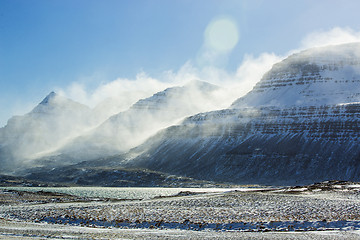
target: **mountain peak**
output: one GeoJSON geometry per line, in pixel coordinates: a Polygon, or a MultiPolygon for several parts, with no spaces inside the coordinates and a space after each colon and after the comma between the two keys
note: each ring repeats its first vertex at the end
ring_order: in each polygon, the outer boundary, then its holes
{"type": "Polygon", "coordinates": [[[262,78],[248,94],[234,102],[231,107],[236,108],[249,107],[274,106],[325,105],[332,104],[358,102],[360,101],[359,89],[360,79],[360,43],[353,43],[349,44],[335,45],[310,49],[294,54],[280,62],[273,65],[272,69],[265,74],[262,78]]]}
{"type": "Polygon", "coordinates": [[[35,113],[41,112],[42,113],[45,111],[51,111],[54,109],[77,109],[80,111],[88,111],[89,109],[87,106],[80,103],[74,101],[56,93],[56,92],[52,91],[30,112],[35,113]]]}
{"type": "Polygon", "coordinates": [[[47,104],[56,97],[59,96],[53,91],[49,93],[49,94],[39,103],[43,105],[47,104]]]}

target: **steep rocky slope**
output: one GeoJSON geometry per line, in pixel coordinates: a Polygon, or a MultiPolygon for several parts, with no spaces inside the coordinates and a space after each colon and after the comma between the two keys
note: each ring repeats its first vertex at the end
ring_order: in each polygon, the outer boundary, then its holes
{"type": "Polygon", "coordinates": [[[140,166],[165,172],[203,179],[241,183],[290,184],[305,183],[330,179],[351,180],[360,180],[360,59],[357,54],[360,50],[360,44],[349,44],[308,50],[294,55],[275,65],[247,95],[239,99],[228,109],[195,115],[185,120],[182,124],[168,128],[131,152],[134,158],[123,160],[123,163],[129,166],[140,166]]]}

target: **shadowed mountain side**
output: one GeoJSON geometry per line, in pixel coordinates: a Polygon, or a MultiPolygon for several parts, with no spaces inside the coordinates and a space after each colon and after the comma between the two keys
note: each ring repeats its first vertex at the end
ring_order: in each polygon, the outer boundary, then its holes
{"type": "Polygon", "coordinates": [[[65,159],[75,163],[86,159],[89,153],[94,161],[83,161],[81,167],[148,169],[197,179],[242,184],[268,184],[272,185],[305,184],[332,179],[352,181],[360,181],[360,59],[359,54],[360,44],[356,43],[308,50],[294,55],[275,65],[247,95],[239,99],[228,109],[196,114],[201,109],[205,109],[219,100],[211,94],[218,92],[212,85],[207,92],[207,84],[195,82],[196,90],[188,91],[189,86],[168,89],[150,98],[138,101],[129,111],[115,115],[83,139],[77,139],[54,160],[48,159],[39,159],[43,165],[48,167],[55,163],[63,163],[65,159]],[[196,113],[176,125],[170,126],[180,119],[196,113]],[[99,152],[98,143],[105,153],[99,152]],[[123,151],[121,155],[115,155],[116,151],[123,151]],[[165,124],[160,132],[160,124],[165,124]],[[98,151],[99,155],[92,153],[98,151]],[[196,93],[192,95],[187,92],[196,93]]]}
{"type": "Polygon", "coordinates": [[[258,117],[244,118],[244,111],[230,111],[226,121],[214,123],[211,114],[218,116],[222,115],[226,112],[214,112],[207,114],[209,120],[198,120],[203,118],[203,114],[190,118],[185,124],[171,127],[158,134],[136,149],[133,149],[131,153],[138,156],[129,161],[123,161],[127,166],[147,168],[174,174],[215,181],[223,181],[241,184],[255,183],[264,184],[288,184],[309,183],[331,179],[352,180],[356,181],[360,180],[360,120],[360,104],[355,105],[335,106],[332,110],[325,108],[333,118],[325,118],[322,113],[325,109],[321,107],[316,109],[296,108],[279,110],[271,109],[263,109],[258,117]],[[240,120],[230,122],[229,118],[240,120]],[[302,117],[304,121],[295,121],[302,117]]]}
{"type": "Polygon", "coordinates": [[[199,114],[189,118],[178,126],[173,126],[158,134],[145,143],[131,152],[135,157],[123,162],[129,166],[142,167],[202,179],[240,183],[290,184],[303,183],[333,179],[360,181],[360,43],[341,45],[310,49],[293,55],[274,66],[248,94],[234,102],[230,109],[199,114]]]}

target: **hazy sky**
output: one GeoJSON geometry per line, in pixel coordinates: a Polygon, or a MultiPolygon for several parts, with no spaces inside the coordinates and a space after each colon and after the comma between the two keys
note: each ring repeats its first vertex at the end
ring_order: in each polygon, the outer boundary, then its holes
{"type": "Polygon", "coordinates": [[[23,114],[30,110],[52,90],[63,89],[64,93],[78,82],[89,91],[94,91],[99,85],[108,83],[120,78],[129,80],[136,79],[139,72],[155,78],[170,70],[176,72],[189,62],[193,68],[215,67],[228,72],[235,72],[246,56],[252,55],[256,58],[265,52],[283,56],[291,50],[300,48],[309,35],[329,31],[336,35],[335,27],[340,32],[344,31],[356,36],[360,30],[360,0],[248,0],[101,0],[0,0],[0,127],[5,125],[8,118],[15,114],[23,114]]]}

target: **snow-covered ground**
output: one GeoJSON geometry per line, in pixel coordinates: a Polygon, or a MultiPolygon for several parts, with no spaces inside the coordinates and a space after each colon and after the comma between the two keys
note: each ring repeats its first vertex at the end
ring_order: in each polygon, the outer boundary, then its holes
{"type": "Polygon", "coordinates": [[[360,239],[360,191],[357,185],[343,185],[335,184],[330,187],[318,186],[292,188],[281,190],[270,189],[255,191],[237,191],[189,195],[181,194],[171,197],[167,197],[138,201],[91,201],[51,202],[40,204],[15,200],[0,206],[0,239],[33,238],[49,237],[54,238],[69,238],[140,239],[161,239],[165,238],[188,239],[200,239],[217,238],[236,239],[240,238],[303,239],[313,238],[318,239],[360,239]]]}
{"type": "Polygon", "coordinates": [[[24,239],[28,240],[41,239],[231,239],[299,239],[297,240],[314,239],[324,240],[331,239],[360,239],[360,231],[334,231],[290,232],[247,232],[225,231],[198,231],[175,229],[132,229],[110,228],[102,228],[84,227],[64,225],[58,225],[42,223],[16,222],[9,222],[0,220],[0,239],[24,239]]]}

